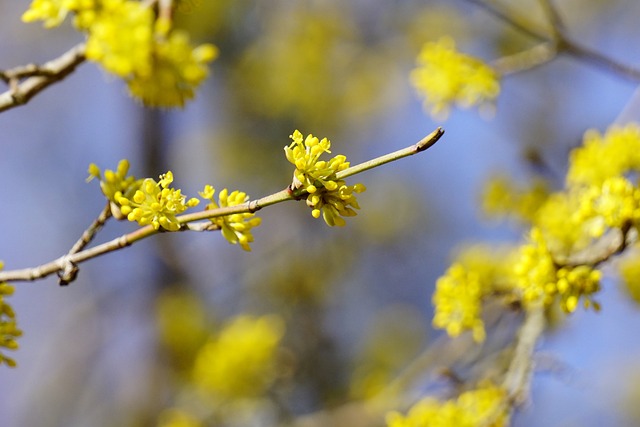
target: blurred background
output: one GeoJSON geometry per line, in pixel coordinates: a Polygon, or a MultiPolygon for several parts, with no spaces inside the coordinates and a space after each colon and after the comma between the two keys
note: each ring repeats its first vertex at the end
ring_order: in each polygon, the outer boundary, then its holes
{"type": "MultiPolygon", "coordinates": [[[[476,111],[453,111],[444,123],[431,120],[407,79],[423,43],[452,35],[461,51],[489,60],[533,46],[534,42],[467,1],[357,0],[193,1],[184,1],[176,22],[189,29],[195,41],[216,43],[221,52],[196,100],[179,111],[147,110],[127,96],[125,85],[90,62],[25,105],[0,114],[0,257],[8,269],[32,267],[63,255],[102,209],[105,202],[96,182],[85,184],[89,162],[113,170],[121,158],[128,158],[135,177],[153,177],[172,169],[175,186],[195,197],[205,184],[243,190],[255,198],[280,190],[290,183],[292,170],[282,151],[294,129],[331,139],[333,154],[345,154],[353,164],[411,145],[440,125],[447,131],[442,140],[427,152],[353,177],[369,189],[358,198],[362,210],[341,229],[312,218],[304,202],[280,204],[259,212],[263,224],[255,230],[251,253],[230,245],[217,233],[165,233],[81,265],[77,281],[62,289],[53,277],[33,283],[18,283],[11,301],[23,331],[15,369],[0,368],[0,425],[5,426],[138,426],[161,424],[170,408],[192,406],[193,366],[204,343],[240,315],[277,316],[283,328],[276,372],[278,386],[269,399],[243,399],[250,411],[234,409],[216,425],[272,425],[370,397],[383,388],[416,357],[437,343],[442,333],[431,329],[431,293],[457,249],[466,243],[518,243],[525,229],[486,219],[480,208],[480,193],[486,180],[499,174],[524,185],[540,173],[561,189],[568,154],[589,127],[603,131],[616,120],[640,120],[640,108],[633,106],[635,83],[564,56],[546,66],[504,79],[494,118],[481,118],[476,111]]],[[[612,274],[604,280],[601,313],[580,310],[544,336],[540,346],[541,368],[534,377],[531,399],[514,417],[514,426],[623,426],[639,424],[640,312],[612,274]]],[[[565,0],[559,7],[576,39],[623,62],[640,67],[639,3],[631,0],[565,0]]],[[[0,1],[0,68],[49,61],[83,39],[69,24],[51,31],[19,20],[29,2],[0,1]]],[[[501,2],[544,26],[537,1],[501,2]]],[[[135,229],[135,224],[111,221],[97,238],[100,243],[135,229]]],[[[416,382],[417,392],[429,390],[427,379],[416,382]]]]}

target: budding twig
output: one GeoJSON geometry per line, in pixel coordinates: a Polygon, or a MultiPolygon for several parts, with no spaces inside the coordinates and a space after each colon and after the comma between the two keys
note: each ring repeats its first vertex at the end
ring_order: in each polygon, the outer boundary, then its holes
{"type": "Polygon", "coordinates": [[[423,151],[429,148],[437,142],[444,133],[443,129],[439,127],[417,143],[409,147],[379,157],[348,168],[336,174],[337,179],[343,179],[348,177],[385,164],[423,151]]]}
{"type": "MultiPolygon", "coordinates": [[[[121,249],[143,239],[163,231],[154,229],[151,225],[144,226],[132,232],[88,249],[83,249],[90,241],[107,218],[104,212],[83,234],[70,252],[50,262],[36,267],[16,270],[0,271],[0,282],[32,281],[58,273],[63,284],[67,283],[72,280],[77,272],[76,265],[109,252],[121,249]]],[[[273,194],[238,205],[225,207],[180,215],[176,218],[182,226],[180,230],[192,230],[203,231],[216,229],[201,223],[189,224],[195,222],[240,213],[253,213],[264,207],[290,200],[299,200],[305,193],[303,189],[295,190],[289,187],[273,194]]],[[[444,133],[443,129],[439,128],[414,145],[360,164],[349,168],[337,174],[339,179],[345,178],[402,158],[424,151],[437,142],[444,133]]]]}

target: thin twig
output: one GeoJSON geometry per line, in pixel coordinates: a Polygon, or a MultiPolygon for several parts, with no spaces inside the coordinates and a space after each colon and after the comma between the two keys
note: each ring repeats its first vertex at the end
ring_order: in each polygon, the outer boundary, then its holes
{"type": "Polygon", "coordinates": [[[343,179],[348,177],[385,164],[423,151],[429,148],[437,142],[445,132],[442,128],[437,128],[437,129],[412,146],[394,152],[351,167],[343,171],[336,174],[338,179],[343,179]]]}
{"type": "Polygon", "coordinates": [[[110,203],[107,203],[105,207],[101,212],[97,218],[92,223],[83,233],[82,235],[69,251],[69,254],[73,254],[78,252],[85,248],[93,239],[98,231],[103,227],[105,223],[111,216],[110,203]]]}
{"type": "MultiPolygon", "coordinates": [[[[138,241],[163,231],[162,229],[156,231],[150,224],[112,240],[93,247],[74,253],[69,253],[52,261],[36,267],[16,270],[0,271],[0,282],[31,281],[43,278],[55,273],[66,274],[70,266],[76,266],[85,261],[116,250],[129,246],[138,241]]],[[[303,189],[295,190],[288,188],[265,197],[234,206],[225,207],[181,215],[176,218],[181,225],[181,230],[195,229],[199,231],[214,229],[200,224],[190,227],[187,223],[240,213],[253,213],[264,207],[290,200],[298,200],[306,194],[303,189]]],[[[341,179],[370,169],[401,158],[424,151],[434,144],[445,132],[439,128],[428,136],[412,146],[352,167],[342,171],[341,179]]]]}
{"type": "Polygon", "coordinates": [[[557,57],[557,52],[556,43],[552,42],[543,42],[531,48],[511,55],[502,57],[496,60],[492,65],[498,74],[505,76],[531,70],[548,63],[557,57]]]}
{"type": "Polygon", "coordinates": [[[528,397],[532,374],[534,366],[534,353],[536,344],[545,328],[545,322],[544,309],[542,303],[526,308],[524,321],[520,329],[516,342],[512,359],[503,382],[503,388],[507,391],[509,404],[512,408],[525,402],[528,397]]]}
{"type": "Polygon", "coordinates": [[[35,65],[21,66],[13,69],[0,72],[1,79],[10,85],[10,89],[0,94],[0,112],[25,104],[34,96],[52,84],[61,80],[74,71],[77,66],[85,61],[85,44],[82,43],[75,46],[57,58],[46,63],[40,66],[35,65]],[[24,81],[20,82],[21,78],[26,78],[24,81]]]}

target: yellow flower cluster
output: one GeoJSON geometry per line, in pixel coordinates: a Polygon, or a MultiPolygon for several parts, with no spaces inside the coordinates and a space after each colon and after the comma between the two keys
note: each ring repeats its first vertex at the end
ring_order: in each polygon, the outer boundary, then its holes
{"type": "Polygon", "coordinates": [[[600,290],[601,272],[589,265],[566,266],[560,267],[554,261],[551,253],[548,249],[541,231],[537,228],[533,228],[530,233],[530,242],[521,247],[519,260],[514,266],[514,271],[516,278],[516,286],[522,293],[522,299],[525,304],[532,304],[540,301],[549,306],[559,295],[561,308],[568,313],[573,313],[582,297],[585,308],[592,306],[598,311],[601,306],[590,297],[600,290]]]}
{"type": "Polygon", "coordinates": [[[514,279],[513,266],[517,259],[517,253],[512,246],[496,247],[491,247],[487,245],[470,245],[461,250],[445,274],[438,279],[432,301],[435,308],[435,312],[432,324],[436,328],[446,330],[449,336],[455,337],[466,331],[471,331],[475,341],[480,342],[484,340],[486,334],[482,317],[483,301],[490,295],[500,295],[509,303],[519,299],[512,294],[514,279]]]}
{"type": "MultiPolygon", "coordinates": [[[[14,350],[18,348],[18,344],[16,339],[22,335],[22,331],[17,326],[16,316],[12,307],[5,301],[6,297],[12,295],[14,291],[14,287],[6,283],[2,282],[0,285],[0,349],[14,350]]],[[[14,359],[5,355],[4,353],[0,352],[0,364],[3,363],[10,367],[15,367],[16,363],[14,359]]],[[[1,271],[4,265],[2,261],[0,261],[0,269],[1,271]]]]}
{"type": "Polygon", "coordinates": [[[474,106],[483,106],[493,101],[498,95],[500,90],[499,77],[495,71],[480,60],[458,52],[454,40],[446,36],[435,42],[429,42],[424,45],[417,59],[417,67],[411,72],[410,79],[415,88],[424,99],[425,108],[429,109],[431,115],[437,118],[445,118],[448,114],[451,105],[456,105],[464,108],[474,106]]]}
{"type": "Polygon", "coordinates": [[[480,342],[485,339],[485,333],[484,324],[481,318],[482,300],[484,294],[479,276],[476,272],[467,270],[460,264],[455,263],[451,266],[444,275],[437,280],[435,292],[432,299],[435,309],[433,324],[435,328],[445,329],[450,337],[455,337],[467,330],[471,330],[475,341],[480,342]]]}
{"type": "Polygon", "coordinates": [[[194,98],[196,89],[208,75],[208,70],[205,64],[217,58],[217,49],[210,43],[193,48],[190,44],[188,34],[181,31],[174,31],[161,43],[157,43],[153,55],[154,61],[150,73],[146,74],[140,73],[134,74],[128,81],[129,88],[132,94],[143,101],[147,105],[162,107],[184,106],[186,100],[194,98]]]}
{"type": "Polygon", "coordinates": [[[627,172],[634,170],[640,170],[640,126],[636,123],[631,123],[624,126],[615,125],[610,127],[604,135],[595,130],[589,130],[584,134],[583,146],[572,151],[570,159],[569,170],[567,174],[567,184],[572,185],[599,185],[609,178],[623,175],[627,172]]]}
{"type": "MultiPolygon", "coordinates": [[[[250,244],[254,239],[252,233],[252,228],[259,226],[262,220],[253,213],[238,213],[214,218],[210,220],[219,227],[224,237],[232,244],[239,244],[245,251],[251,251],[250,244]]],[[[214,199],[215,189],[210,185],[206,185],[203,192],[200,192],[201,197],[210,201],[207,205],[205,209],[216,209],[222,207],[228,207],[240,205],[246,203],[249,199],[247,194],[237,190],[229,193],[226,188],[221,191],[218,198],[218,204],[214,199]]]]}
{"type": "Polygon", "coordinates": [[[604,179],[601,185],[591,185],[582,197],[580,209],[577,215],[583,221],[588,222],[590,232],[593,237],[601,237],[608,228],[621,228],[633,225],[636,226],[640,220],[640,190],[624,177],[620,176],[604,179]]]}
{"type": "Polygon", "coordinates": [[[88,27],[89,35],[87,40],[86,55],[89,60],[99,62],[107,71],[122,77],[128,77],[132,75],[149,75],[152,67],[151,58],[153,42],[153,24],[154,20],[153,11],[136,1],[101,0],[102,7],[88,27]]]}
{"type": "Polygon", "coordinates": [[[484,212],[493,217],[501,217],[505,216],[512,217],[528,223],[535,221],[536,214],[549,196],[550,191],[547,182],[541,179],[534,180],[531,186],[527,188],[521,188],[515,185],[512,180],[505,176],[499,176],[489,180],[485,186],[482,198],[483,208],[484,212]]]}
{"type": "Polygon", "coordinates": [[[160,427],[200,427],[204,425],[200,420],[192,415],[188,412],[177,408],[172,408],[165,410],[160,414],[159,419],[157,426],[160,427]]]}
{"type": "Polygon", "coordinates": [[[208,75],[206,64],[217,57],[217,49],[212,44],[204,44],[195,48],[191,46],[188,35],[184,32],[171,30],[171,22],[158,18],[150,2],[127,0],[34,0],[23,16],[23,21],[43,20],[46,27],[58,26],[70,12],[75,14],[74,25],[80,30],[87,32],[86,56],[90,60],[98,62],[108,71],[124,79],[128,84],[131,94],[147,105],[159,107],[180,107],[195,96],[195,90],[208,75]]]}
{"type": "Polygon", "coordinates": [[[395,411],[388,413],[386,419],[387,427],[475,427],[479,426],[496,427],[506,427],[509,423],[508,405],[506,392],[500,387],[490,384],[484,384],[480,388],[462,393],[457,399],[453,399],[442,402],[429,397],[422,399],[412,406],[405,416],[395,411]]]}
{"type": "Polygon", "coordinates": [[[297,189],[302,188],[308,193],[307,200],[307,205],[312,208],[312,216],[317,218],[322,214],[324,220],[330,226],[344,226],[345,222],[343,218],[357,215],[355,209],[360,209],[354,193],[361,193],[367,189],[363,184],[347,185],[344,181],[337,178],[336,174],[348,168],[349,164],[344,155],[338,155],[328,161],[320,160],[321,154],[330,153],[330,142],[327,138],[319,139],[310,134],[306,138],[297,130],[291,135],[292,143],[284,148],[287,160],[295,166],[292,188],[297,189]]]}
{"type": "Polygon", "coordinates": [[[199,199],[193,198],[186,200],[186,196],[182,195],[181,190],[168,187],[173,181],[173,173],[169,171],[160,177],[159,183],[150,178],[143,180],[138,191],[137,189],[130,199],[118,191],[113,197],[120,207],[122,214],[127,216],[128,221],[135,221],[142,226],[151,224],[157,231],[160,227],[169,231],[178,231],[181,225],[175,216],[189,208],[199,204],[199,199]]]}
{"type": "Polygon", "coordinates": [[[355,26],[351,8],[345,8],[341,2],[316,2],[312,5],[299,2],[278,3],[273,3],[273,8],[261,29],[261,33],[245,51],[233,70],[234,82],[240,89],[238,93],[245,108],[261,116],[285,118],[290,121],[308,123],[334,127],[359,119],[387,104],[389,98],[381,88],[387,84],[393,61],[389,61],[387,49],[369,45],[364,34],[359,34],[360,26],[355,26]]]}
{"type": "Polygon", "coordinates": [[[128,160],[124,159],[119,162],[116,171],[106,169],[103,177],[100,169],[96,164],[92,163],[89,165],[87,182],[97,178],[100,182],[100,187],[103,193],[109,201],[116,205],[118,212],[113,214],[119,218],[119,207],[116,203],[115,195],[118,193],[127,197],[132,196],[140,187],[142,180],[127,175],[130,166],[128,160]]]}
{"type": "Polygon", "coordinates": [[[217,336],[211,338],[202,348],[196,358],[193,374],[195,383],[204,391],[216,397],[226,399],[240,399],[261,396],[277,378],[277,360],[279,346],[284,334],[284,323],[282,319],[274,315],[255,317],[242,315],[235,318],[226,325],[217,336]]]}
{"type": "MultiPolygon", "coordinates": [[[[483,282],[475,269],[463,268],[456,262],[439,281],[434,298],[435,309],[434,326],[446,329],[453,337],[463,330],[473,329],[475,337],[480,337],[480,302],[488,293],[482,289],[494,290],[513,301],[520,301],[524,306],[557,304],[567,313],[573,313],[581,303],[586,308],[600,309],[600,305],[592,297],[600,291],[601,272],[596,268],[618,250],[599,247],[590,252],[589,246],[613,230],[626,236],[629,231],[636,233],[640,224],[640,189],[635,175],[640,171],[640,125],[632,123],[624,126],[612,126],[603,135],[593,130],[585,133],[584,145],[572,151],[565,190],[549,194],[542,184],[534,183],[532,189],[522,192],[503,179],[492,182],[485,192],[485,209],[492,213],[510,212],[532,224],[527,242],[519,248],[510,273],[502,273],[502,284],[490,283],[499,277],[483,282]],[[593,251],[592,261],[584,261],[584,255],[593,251]]],[[[625,262],[621,264],[621,274],[634,298],[638,296],[633,264],[625,262]]]]}
{"type": "MultiPolygon", "coordinates": [[[[82,0],[33,0],[28,10],[23,14],[22,18],[24,22],[31,22],[40,20],[44,21],[44,26],[48,28],[58,26],[65,19],[68,14],[74,10],[76,10],[82,0]]],[[[94,1],[88,0],[92,3],[94,1]]]]}
{"type": "Polygon", "coordinates": [[[557,303],[567,313],[573,313],[582,302],[584,307],[598,310],[601,306],[592,298],[600,289],[601,272],[594,265],[569,262],[573,255],[585,250],[594,240],[603,236],[608,230],[617,229],[625,232],[632,228],[637,228],[640,221],[640,188],[629,179],[621,174],[640,169],[640,162],[634,163],[632,152],[640,152],[640,128],[630,124],[624,128],[612,127],[602,138],[592,130],[585,135],[586,146],[572,152],[567,189],[548,195],[546,190],[534,184],[532,190],[521,192],[503,180],[496,181],[485,194],[485,205],[495,212],[510,211],[532,223],[527,242],[520,247],[512,262],[512,270],[482,281],[478,270],[455,263],[438,282],[433,300],[435,306],[434,327],[445,328],[452,337],[465,330],[472,330],[476,339],[481,339],[481,301],[489,293],[494,292],[512,301],[520,301],[527,307],[540,303],[548,306],[557,303]],[[628,155],[621,160],[617,157],[628,155]]]}

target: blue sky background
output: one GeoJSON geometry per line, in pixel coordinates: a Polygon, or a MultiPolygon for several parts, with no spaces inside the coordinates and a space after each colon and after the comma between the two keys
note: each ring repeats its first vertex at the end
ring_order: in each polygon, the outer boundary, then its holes
{"type": "MultiPolygon", "coordinates": [[[[411,248],[387,250],[372,243],[362,249],[368,256],[346,281],[350,283],[334,302],[330,325],[338,342],[352,341],[371,320],[370,312],[389,301],[415,301],[428,324],[433,282],[446,270],[451,251],[466,241],[517,241],[523,230],[483,221],[476,202],[483,182],[494,173],[504,173],[523,183],[532,175],[520,158],[525,144],[539,145],[548,164],[562,174],[569,148],[577,144],[586,128],[606,129],[634,99],[635,83],[564,57],[543,68],[505,79],[495,117],[484,121],[473,111],[455,111],[444,124],[431,121],[406,81],[406,97],[384,112],[384,118],[365,128],[354,128],[340,136],[354,143],[343,150],[355,162],[412,144],[441,124],[447,131],[443,139],[428,152],[367,173],[360,179],[370,188],[361,198],[362,211],[346,228],[366,220],[367,210],[386,201],[375,190],[375,183],[384,183],[389,176],[410,182],[424,193],[416,195],[428,219],[415,225],[418,238],[403,238],[411,248]]],[[[62,414],[70,401],[81,401],[61,424],[40,419],[41,425],[81,426],[110,415],[100,404],[105,392],[125,409],[136,407],[144,390],[134,379],[146,371],[145,359],[152,351],[149,333],[154,328],[147,314],[149,292],[156,277],[153,242],[147,241],[82,265],[78,281],[63,289],[51,278],[32,283],[17,283],[12,302],[24,333],[17,354],[19,369],[0,369],[0,417],[3,426],[21,426],[42,398],[61,403],[56,409],[62,414]],[[67,381],[85,381],[87,392],[76,396],[59,396],[67,381]]],[[[27,105],[0,114],[0,256],[7,269],[29,267],[54,259],[66,251],[104,205],[96,183],[84,184],[89,162],[112,169],[122,157],[130,159],[134,174],[140,156],[141,108],[126,96],[124,85],[88,62],[64,81],[44,91],[27,105]]],[[[640,309],[626,297],[613,276],[606,278],[600,298],[602,313],[578,310],[558,330],[545,335],[540,344],[540,355],[566,368],[559,374],[537,372],[533,384],[531,400],[514,419],[515,426],[626,426],[634,423],[623,408],[640,372],[640,342],[635,335],[640,325],[640,309]]],[[[277,246],[310,241],[319,233],[340,239],[341,230],[329,229],[317,221],[312,236],[297,236],[281,224],[282,212],[301,217],[309,213],[295,203],[265,210],[253,253],[246,254],[215,236],[158,236],[176,239],[182,261],[188,263],[194,281],[215,275],[218,282],[229,283],[247,274],[248,266],[269,258],[277,246]],[[277,243],[259,241],[271,230],[278,232],[277,243]]],[[[170,165],[186,195],[195,195],[204,180],[230,185],[231,177],[225,175],[224,157],[215,165],[205,153],[218,153],[206,136],[220,124],[224,102],[215,98],[224,84],[213,63],[214,76],[194,103],[161,116],[171,134],[170,165]]],[[[48,31],[18,22],[27,2],[0,2],[0,68],[50,59],[76,43],[80,37],[71,30],[48,31]]],[[[604,10],[592,24],[571,21],[580,40],[630,64],[640,66],[639,28],[640,4],[620,0],[604,10]]],[[[219,286],[210,295],[232,306],[241,305],[233,287],[219,286]]],[[[110,224],[98,238],[102,242],[134,228],[130,224],[110,224]]],[[[479,40],[462,46],[477,54],[490,53],[479,40]]],[[[624,120],[640,120],[640,107],[627,108],[624,120]]],[[[256,182],[250,194],[258,196],[266,184],[256,182]]],[[[250,174],[243,182],[260,181],[260,176],[250,174]]]]}

